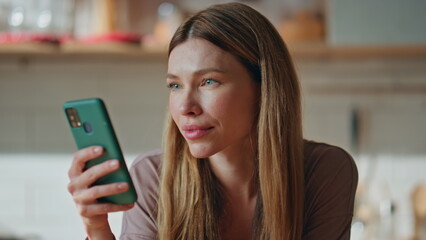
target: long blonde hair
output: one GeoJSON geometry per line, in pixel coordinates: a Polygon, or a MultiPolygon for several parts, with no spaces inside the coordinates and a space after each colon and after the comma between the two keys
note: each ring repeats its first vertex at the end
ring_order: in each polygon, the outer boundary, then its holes
{"type": "MultiPolygon", "coordinates": [[[[191,38],[199,38],[204,39],[233,54],[248,70],[261,89],[257,127],[256,151],[258,158],[254,160],[257,167],[255,180],[258,187],[258,197],[253,229],[253,239],[287,240],[300,239],[302,235],[303,223],[304,190],[303,167],[303,142],[301,122],[301,109],[299,83],[288,51],[278,32],[266,18],[255,10],[243,4],[235,3],[227,3],[213,6],[196,14],[183,23],[172,38],[169,48],[169,54],[178,45],[191,38]]],[[[164,140],[164,156],[162,164],[158,211],[158,236],[160,240],[190,239],[221,239],[220,228],[223,200],[219,184],[211,170],[208,162],[192,157],[186,142],[169,114],[167,118],[164,140]]]]}

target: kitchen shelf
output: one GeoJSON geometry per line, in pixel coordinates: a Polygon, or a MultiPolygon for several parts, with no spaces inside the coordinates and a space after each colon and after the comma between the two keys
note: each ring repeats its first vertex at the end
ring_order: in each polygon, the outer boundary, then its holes
{"type": "Polygon", "coordinates": [[[59,45],[60,44],[46,43],[30,43],[8,44],[0,44],[0,59],[9,59],[24,58],[28,59],[41,57],[46,58],[75,59],[74,58],[82,59],[80,58],[101,59],[109,59],[117,57],[143,60],[146,59],[166,59],[167,56],[166,51],[166,47],[143,47],[138,44],[117,42],[110,42],[91,44],[84,44],[73,42],[69,42],[59,45]]]}
{"type": "Polygon", "coordinates": [[[152,55],[165,55],[166,50],[166,46],[162,47],[146,47],[139,44],[133,43],[114,42],[110,42],[91,44],[84,44],[73,42],[69,42],[61,45],[60,50],[61,53],[66,55],[67,54],[120,54],[132,56],[147,55],[145,54],[152,55]]]}
{"type": "MultiPolygon", "coordinates": [[[[61,45],[50,43],[30,43],[8,44],[0,44],[0,58],[4,57],[15,56],[29,57],[34,56],[54,56],[58,57],[77,56],[106,56],[104,55],[144,58],[166,58],[166,54],[167,46],[155,47],[140,46],[139,44],[129,43],[114,42],[90,44],[84,44],[73,42],[69,42],[61,45]]],[[[398,46],[329,46],[323,42],[318,41],[316,42],[306,42],[288,43],[287,45],[292,56],[299,58],[390,58],[413,57],[426,57],[426,45],[398,46]]]]}
{"type": "Polygon", "coordinates": [[[51,54],[56,54],[61,51],[60,50],[60,46],[57,44],[52,43],[36,42],[30,42],[26,43],[22,43],[16,44],[14,43],[0,44],[0,55],[11,55],[18,54],[16,55],[27,54],[38,54],[42,55],[51,54]]]}
{"type": "Polygon", "coordinates": [[[413,57],[426,57],[426,45],[416,45],[408,46],[410,45],[390,46],[330,46],[323,42],[301,42],[297,43],[292,43],[286,44],[294,57],[311,58],[349,58],[347,59],[356,58],[390,58],[413,57]]]}

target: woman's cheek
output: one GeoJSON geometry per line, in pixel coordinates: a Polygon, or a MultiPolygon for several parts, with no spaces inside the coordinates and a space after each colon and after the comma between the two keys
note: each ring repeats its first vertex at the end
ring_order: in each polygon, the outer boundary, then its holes
{"type": "Polygon", "coordinates": [[[178,102],[173,99],[175,98],[170,97],[169,100],[169,111],[174,121],[177,123],[179,112],[179,107],[177,103],[178,102]]]}
{"type": "Polygon", "coordinates": [[[208,107],[210,114],[216,116],[216,117],[229,116],[232,111],[236,111],[239,110],[234,107],[233,97],[228,95],[229,94],[220,94],[222,95],[218,95],[213,99],[209,102],[208,107]]]}

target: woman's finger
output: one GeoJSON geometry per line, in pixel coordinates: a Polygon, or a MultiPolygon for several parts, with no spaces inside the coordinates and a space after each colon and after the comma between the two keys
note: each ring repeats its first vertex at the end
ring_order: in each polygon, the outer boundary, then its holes
{"type": "Polygon", "coordinates": [[[72,164],[68,172],[68,175],[70,179],[71,179],[81,174],[84,170],[86,162],[100,156],[103,152],[103,148],[100,146],[92,146],[80,150],[76,152],[75,153],[74,155],[72,164]]]}
{"type": "Polygon", "coordinates": [[[73,193],[75,190],[80,189],[86,189],[96,181],[100,178],[110,173],[115,171],[119,168],[119,164],[118,160],[111,160],[98,164],[88,169],[82,173],[78,177],[74,177],[70,182],[68,186],[69,193],[73,193]]]}
{"type": "Polygon", "coordinates": [[[96,199],[124,192],[128,190],[129,186],[126,182],[119,182],[121,183],[117,183],[102,185],[94,186],[90,188],[82,190],[77,193],[76,192],[73,196],[74,200],[77,204],[91,204],[96,202],[96,199]]]}
{"type": "Polygon", "coordinates": [[[122,205],[107,203],[97,203],[93,204],[83,205],[78,205],[78,210],[80,215],[87,218],[94,217],[94,216],[106,214],[112,212],[125,211],[132,208],[135,204],[126,204],[122,205]]]}

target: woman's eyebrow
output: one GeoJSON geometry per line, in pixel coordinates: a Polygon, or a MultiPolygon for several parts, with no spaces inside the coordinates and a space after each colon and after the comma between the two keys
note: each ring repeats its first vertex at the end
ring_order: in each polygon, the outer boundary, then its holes
{"type": "Polygon", "coordinates": [[[178,79],[178,75],[177,77],[176,75],[169,73],[166,74],[166,79],[178,79]]]}
{"type": "MultiPolygon", "coordinates": [[[[220,73],[225,73],[227,72],[221,69],[215,68],[203,68],[205,69],[200,69],[194,72],[194,73],[191,75],[198,76],[213,72],[220,73]]],[[[167,73],[166,75],[166,79],[179,79],[179,77],[178,76],[171,73],[167,73]]]]}
{"type": "Polygon", "coordinates": [[[193,75],[203,75],[207,73],[215,72],[219,73],[223,73],[227,72],[221,69],[215,68],[203,68],[205,69],[201,69],[194,72],[193,75]]]}

